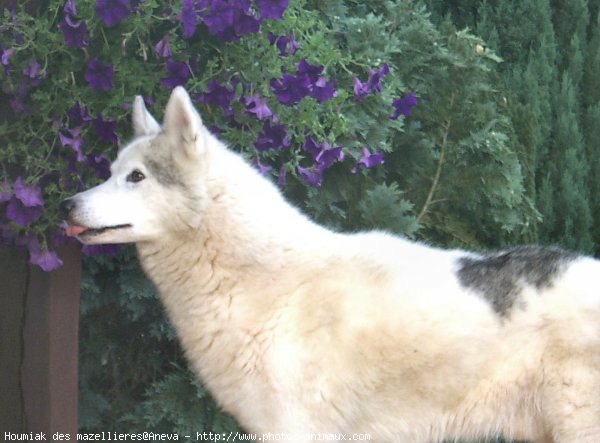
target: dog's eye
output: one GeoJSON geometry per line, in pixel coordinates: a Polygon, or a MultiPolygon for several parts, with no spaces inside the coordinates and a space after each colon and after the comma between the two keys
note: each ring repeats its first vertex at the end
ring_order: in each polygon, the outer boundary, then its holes
{"type": "Polygon", "coordinates": [[[145,179],[145,178],[144,174],[140,171],[136,169],[135,169],[127,176],[126,180],[129,182],[137,183],[145,179]]]}

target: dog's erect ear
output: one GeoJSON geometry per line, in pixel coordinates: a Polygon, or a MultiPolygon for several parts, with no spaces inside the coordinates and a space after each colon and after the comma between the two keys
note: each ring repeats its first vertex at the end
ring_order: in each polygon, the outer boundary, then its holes
{"type": "Polygon", "coordinates": [[[182,146],[186,155],[190,157],[197,155],[202,147],[198,142],[199,138],[203,136],[204,127],[200,116],[194,107],[189,96],[183,87],[176,87],[172,92],[166,107],[164,122],[164,130],[167,135],[174,138],[180,146],[182,146]]]}
{"type": "Polygon", "coordinates": [[[132,118],[134,133],[135,137],[157,134],[162,129],[158,123],[148,111],[145,106],[143,98],[140,96],[136,96],[133,105],[133,113],[132,118]]]}

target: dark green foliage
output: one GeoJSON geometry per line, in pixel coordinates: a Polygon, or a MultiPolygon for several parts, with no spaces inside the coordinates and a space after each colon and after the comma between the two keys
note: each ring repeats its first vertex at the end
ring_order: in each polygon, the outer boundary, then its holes
{"type": "Polygon", "coordinates": [[[595,256],[600,255],[600,137],[600,13],[598,9],[600,2],[590,2],[590,8],[593,12],[589,15],[594,18],[590,21],[588,46],[584,64],[583,95],[582,99],[584,108],[583,134],[586,147],[586,160],[589,168],[588,181],[588,191],[592,220],[592,237],[595,247],[595,256]]]}
{"type": "Polygon", "coordinates": [[[600,220],[600,123],[600,100],[587,109],[583,126],[586,143],[586,149],[587,167],[589,171],[587,179],[588,179],[587,188],[589,199],[592,223],[591,233],[593,242],[595,247],[594,252],[596,256],[600,256],[600,223],[597,222],[600,220]]]}
{"type": "MultiPolygon", "coordinates": [[[[402,43],[397,59],[402,78],[414,87],[422,102],[402,137],[397,138],[396,147],[402,154],[402,163],[395,177],[417,208],[417,221],[427,227],[423,234],[433,241],[470,247],[497,246],[524,239],[536,215],[531,203],[526,196],[523,187],[523,174],[512,138],[513,131],[504,104],[505,98],[496,85],[494,71],[499,60],[492,51],[477,52],[477,46],[485,46],[485,42],[466,31],[459,31],[446,20],[437,28],[422,16],[411,16],[411,21],[397,31],[402,43]]],[[[387,14],[399,20],[403,11],[400,6],[387,14]]]]}
{"type": "Polygon", "coordinates": [[[578,119],[579,104],[570,74],[564,72],[555,108],[557,111],[556,130],[548,163],[558,165],[550,170],[550,177],[556,192],[554,199],[554,215],[547,214],[555,222],[551,225],[544,228],[544,239],[557,240],[566,247],[588,253],[592,252],[593,246],[591,235],[591,229],[592,223],[587,185],[588,167],[584,142],[578,119]]]}
{"type": "MultiPolygon", "coordinates": [[[[513,139],[523,170],[527,195],[535,198],[539,186],[537,173],[541,161],[546,158],[552,123],[552,98],[556,88],[556,74],[552,68],[556,59],[555,41],[551,11],[548,0],[504,1],[487,0],[481,1],[478,10],[479,21],[472,24],[480,35],[490,43],[492,49],[498,51],[504,62],[499,65],[499,73],[504,85],[503,93],[506,98],[506,105],[515,133],[513,139]]],[[[526,242],[537,242],[537,225],[532,222],[526,242]]]]}
{"type": "Polygon", "coordinates": [[[419,225],[412,214],[413,204],[402,198],[402,194],[395,182],[390,185],[381,184],[368,191],[363,199],[358,202],[357,208],[360,214],[362,223],[361,224],[363,229],[378,229],[382,228],[397,233],[401,233],[408,236],[413,237],[419,228],[419,225]]]}
{"type": "Polygon", "coordinates": [[[586,55],[585,56],[583,87],[583,104],[587,107],[592,106],[600,101],[600,69],[600,13],[590,20],[590,29],[586,55]]]}
{"type": "Polygon", "coordinates": [[[81,303],[80,396],[79,400],[80,428],[84,431],[146,432],[176,432],[183,436],[211,430],[237,430],[234,421],[220,410],[202,386],[188,369],[173,330],[167,322],[156,292],[139,267],[132,246],[120,250],[116,257],[99,256],[85,260],[81,303]]]}
{"type": "Polygon", "coordinates": [[[515,132],[513,142],[524,172],[527,195],[534,197],[541,216],[540,224],[532,230],[534,241],[557,244],[590,253],[598,242],[593,221],[597,205],[596,180],[598,165],[594,158],[599,139],[592,127],[591,116],[593,106],[598,103],[599,76],[598,71],[600,56],[598,49],[598,1],[530,0],[518,1],[480,0],[476,12],[460,17],[463,8],[450,2],[434,2],[439,21],[448,13],[457,24],[470,26],[486,39],[505,61],[498,68],[503,81],[508,111],[515,132]]]}
{"type": "Polygon", "coordinates": [[[590,19],[588,5],[588,0],[550,0],[553,17],[553,23],[559,49],[559,71],[568,71],[574,83],[580,85],[583,69],[583,57],[587,40],[588,23],[590,19]]]}

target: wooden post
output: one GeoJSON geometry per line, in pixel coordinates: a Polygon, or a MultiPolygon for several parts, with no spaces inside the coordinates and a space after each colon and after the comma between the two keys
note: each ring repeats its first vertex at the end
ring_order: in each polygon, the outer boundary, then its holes
{"type": "Polygon", "coordinates": [[[23,409],[22,387],[20,373],[23,354],[23,339],[22,341],[24,310],[24,301],[26,300],[28,267],[26,251],[2,247],[0,253],[0,393],[0,437],[4,437],[4,432],[17,432],[25,429],[23,409]]]}
{"type": "Polygon", "coordinates": [[[78,358],[78,331],[81,270],[81,254],[79,246],[71,244],[56,249],[64,263],[62,267],[49,273],[26,263],[26,253],[7,248],[0,248],[0,304],[8,309],[0,309],[0,367],[2,375],[0,379],[0,437],[4,437],[4,432],[45,432],[49,441],[55,432],[69,434],[73,439],[77,430],[78,358]]]}

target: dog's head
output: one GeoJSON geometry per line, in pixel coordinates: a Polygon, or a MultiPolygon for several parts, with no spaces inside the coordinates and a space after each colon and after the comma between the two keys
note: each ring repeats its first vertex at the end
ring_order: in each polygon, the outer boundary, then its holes
{"type": "Polygon", "coordinates": [[[136,97],[133,108],[134,139],[121,150],[111,167],[111,176],[106,182],[63,201],[60,206],[67,224],[66,234],[77,238],[87,244],[115,243],[151,241],[166,235],[170,232],[197,228],[201,223],[203,207],[207,200],[206,191],[202,180],[207,152],[212,137],[204,126],[187,93],[179,86],[172,93],[167,105],[162,128],[147,110],[141,97],[136,97]]]}

